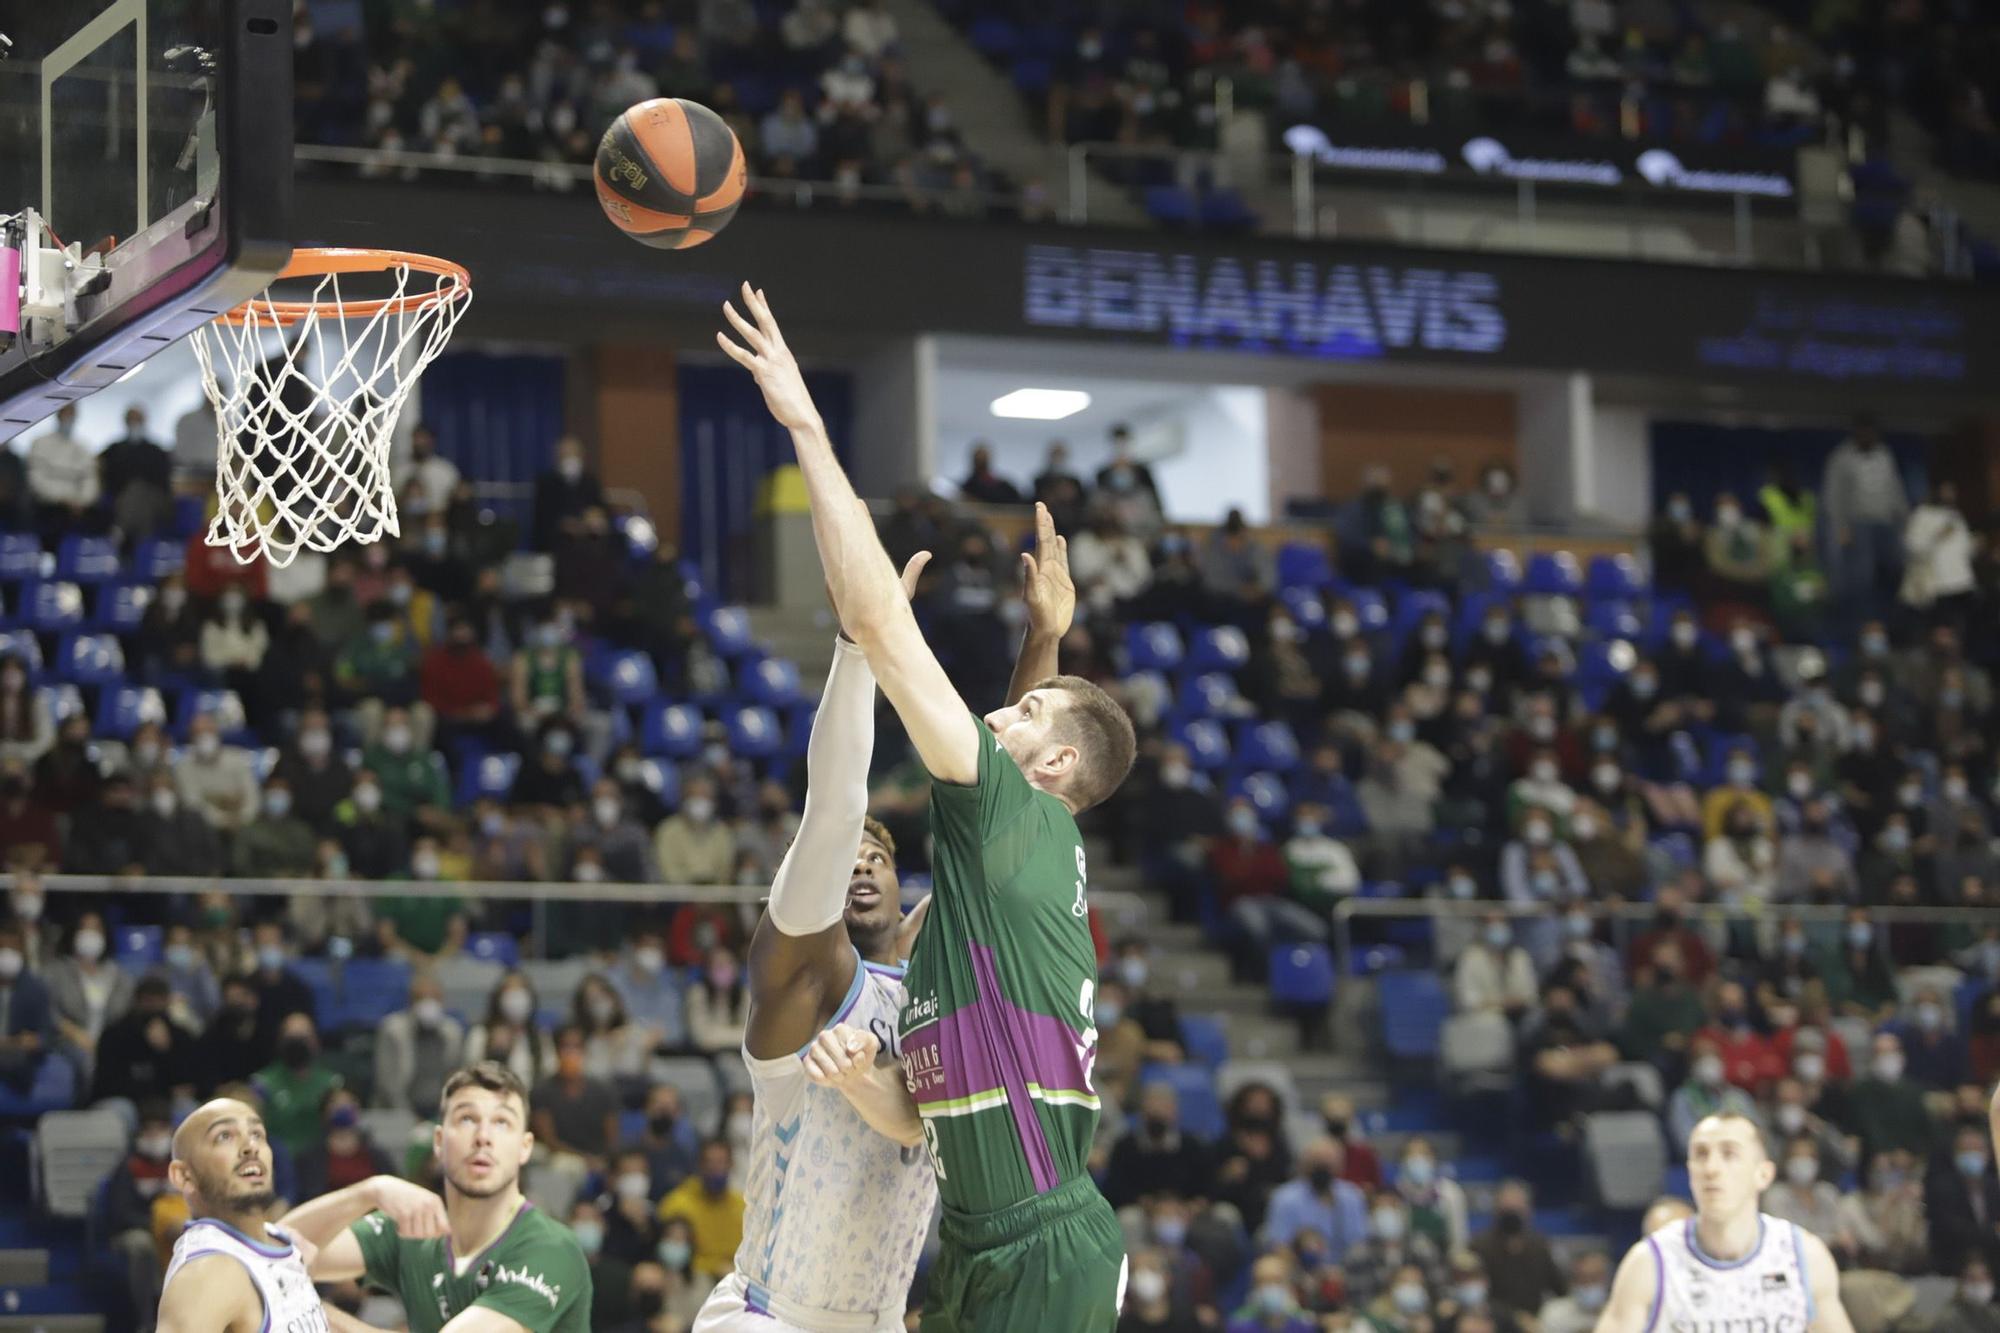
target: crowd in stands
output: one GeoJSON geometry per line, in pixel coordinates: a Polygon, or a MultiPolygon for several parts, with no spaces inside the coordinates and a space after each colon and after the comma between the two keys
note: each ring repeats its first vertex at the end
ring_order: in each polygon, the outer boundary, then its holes
{"type": "MultiPolygon", "coordinates": [[[[627,107],[657,96],[687,98],[714,109],[732,128],[760,185],[751,200],[785,201],[784,181],[823,183],[818,200],[852,208],[876,204],[949,216],[983,217],[1006,184],[966,149],[944,96],[913,86],[900,54],[898,25],[881,0],[599,0],[534,6],[299,6],[294,21],[299,143],[589,167],[605,127],[627,107]]],[[[383,160],[363,167],[364,175],[414,180],[417,168],[383,160]]],[[[539,189],[574,189],[574,176],[557,169],[532,177],[539,189]]],[[[1031,214],[1043,206],[1029,195],[1021,206],[1031,214]]]]}
{"type": "MultiPolygon", "coordinates": [[[[1989,1328],[1999,1185],[1986,1143],[1983,1092],[2000,1074],[2000,928],[1969,913],[1942,924],[1870,915],[1883,906],[1990,908],[1994,889],[1996,554],[1939,484],[1910,497],[1875,424],[1861,420],[1812,486],[1778,473],[1760,494],[1666,497],[1646,578],[1631,561],[1518,563],[1487,548],[1522,517],[1511,469],[1497,463],[1468,484],[1442,462],[1408,493],[1374,470],[1314,536],[1277,542],[1237,517],[1193,538],[1169,521],[1158,481],[1122,429],[1087,466],[1059,442],[1036,478],[1007,478],[980,452],[955,503],[912,490],[882,522],[891,556],[935,550],[917,609],[968,699],[1002,692],[1021,613],[1002,509],[1040,498],[1068,534],[1080,612],[1062,665],[1117,688],[1140,725],[1142,757],[1124,792],[1086,822],[1186,919],[1205,922],[1244,977],[1262,976],[1276,946],[1323,946],[1334,906],[1354,894],[1490,904],[1383,943],[1404,974],[1438,977],[1454,1017],[1495,1033],[1529,1122],[1573,1129],[1596,1110],[1651,1106],[1674,1142],[1708,1110],[1742,1109],[1768,1130],[1784,1172],[1765,1206],[1821,1233],[1847,1263],[1955,1277],[1968,1329],[1989,1328]],[[1833,909],[1803,923],[1769,914],[1794,903],[1833,909]]],[[[398,479],[406,537],[282,571],[211,557],[174,500],[119,509],[137,479],[173,474],[137,419],[120,453],[85,448],[66,420],[31,446],[7,526],[66,542],[73,522],[160,564],[158,594],[117,638],[129,683],[202,705],[115,721],[102,705],[125,687],[65,684],[61,635],[9,629],[0,665],[0,843],[15,874],[0,937],[0,1080],[19,1098],[65,1069],[77,1101],[121,1107],[133,1144],[99,1206],[139,1310],[182,1206],[162,1184],[164,1130],[196,1098],[236,1089],[265,1107],[289,1198],[389,1167],[425,1179],[426,1117],[444,1071],[477,1057],[503,1060],[534,1089],[534,1195],[569,1217],[599,1273],[599,1328],[677,1329],[731,1257],[741,1227],[743,911],[713,907],[527,912],[401,884],[507,880],[765,884],[792,831],[799,774],[782,747],[748,759],[715,716],[697,721],[672,765],[596,663],[642,654],[670,699],[731,699],[753,658],[725,659],[700,592],[668,550],[629,550],[575,439],[538,485],[529,545],[552,555],[551,592],[514,597],[468,485],[420,427],[398,479]],[[382,894],[44,894],[42,872],[384,882],[382,894]],[[523,754],[506,784],[487,781],[488,758],[523,754]]],[[[1283,1079],[1255,1078],[1216,1096],[1211,1048],[1140,940],[1105,949],[1097,1076],[1107,1107],[1095,1165],[1133,1243],[1131,1329],[1581,1331],[1603,1303],[1608,1255],[1555,1251],[1525,1182],[1473,1182],[1420,1134],[1377,1147],[1350,1098],[1304,1105],[1283,1079]]],[[[924,777],[885,725],[872,805],[921,868],[924,777]]]]}

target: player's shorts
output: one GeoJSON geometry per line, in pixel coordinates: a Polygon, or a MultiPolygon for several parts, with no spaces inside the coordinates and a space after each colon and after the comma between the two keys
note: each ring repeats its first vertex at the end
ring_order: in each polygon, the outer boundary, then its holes
{"type": "Polygon", "coordinates": [[[1128,1277],[1123,1233],[1113,1211],[1087,1176],[992,1214],[968,1215],[944,1209],[941,1224],[941,1249],[928,1281],[920,1333],[1114,1333],[1128,1277]]]}
{"type": "Polygon", "coordinates": [[[900,1309],[871,1315],[822,1312],[792,1306],[739,1273],[731,1273],[714,1288],[693,1321],[691,1333],[903,1333],[905,1313],[900,1309]]]}

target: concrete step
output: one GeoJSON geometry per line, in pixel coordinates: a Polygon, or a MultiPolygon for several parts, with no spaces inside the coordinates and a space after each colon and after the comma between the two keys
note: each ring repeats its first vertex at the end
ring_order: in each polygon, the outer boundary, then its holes
{"type": "Polygon", "coordinates": [[[1224,954],[1162,948],[1155,944],[1152,955],[1151,970],[1154,988],[1179,997],[1198,997],[1213,988],[1231,985],[1232,979],[1229,959],[1224,954]]]}
{"type": "Polygon", "coordinates": [[[41,1286],[49,1283],[50,1261],[48,1251],[44,1249],[0,1249],[0,1286],[41,1286]]]}

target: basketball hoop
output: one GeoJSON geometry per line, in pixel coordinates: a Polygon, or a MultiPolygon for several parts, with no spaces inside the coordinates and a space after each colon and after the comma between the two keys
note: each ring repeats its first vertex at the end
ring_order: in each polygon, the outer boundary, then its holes
{"type": "Polygon", "coordinates": [[[217,415],[217,509],[206,535],[207,545],[228,547],[240,562],[261,553],[276,567],[288,566],[301,548],[329,553],[341,544],[401,535],[389,462],[394,428],[412,386],[449,340],[472,295],[469,274],[456,263],[411,253],[373,249],[298,249],[276,281],[316,280],[303,299],[276,300],[274,287],[198,329],[193,340],[205,391],[217,415]],[[384,294],[343,297],[342,278],[380,274],[384,294]]]}

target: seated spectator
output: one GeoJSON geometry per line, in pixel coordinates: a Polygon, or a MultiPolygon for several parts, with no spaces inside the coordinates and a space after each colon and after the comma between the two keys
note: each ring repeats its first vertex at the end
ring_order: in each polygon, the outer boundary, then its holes
{"type": "Polygon", "coordinates": [[[18,654],[8,653],[0,656],[0,761],[12,761],[31,767],[54,743],[54,721],[47,699],[29,689],[26,665],[18,654]]]}
{"type": "Polygon", "coordinates": [[[484,1018],[467,1030],[464,1058],[467,1065],[490,1059],[505,1065],[532,1090],[555,1064],[555,1051],[549,1036],[537,1028],[536,1018],[540,1003],[529,978],[523,972],[513,971],[504,976],[492,992],[484,1018]]]}
{"type": "Polygon", "coordinates": [[[41,1063],[57,1037],[54,1009],[47,983],[28,965],[19,922],[12,919],[0,919],[0,1080],[18,1093],[25,1093],[33,1083],[41,1063]]]}
{"type": "Polygon", "coordinates": [[[170,1015],[175,1022],[192,1031],[199,1032],[220,1006],[220,988],[214,971],[202,956],[190,926],[174,921],[166,926],[163,937],[162,961],[154,967],[151,974],[162,978],[170,989],[170,1015]]]}
{"type": "Polygon", "coordinates": [[[1922,1087],[1942,1092],[1954,1089],[1964,1082],[1967,1071],[1966,1045],[1951,1028],[1951,1015],[1941,994],[1934,988],[1926,988],[1917,992],[1907,1018],[1896,1025],[1902,1044],[1906,1065],[1905,1078],[1922,1087]]]}
{"type": "Polygon", "coordinates": [[[1429,1236],[1411,1231],[1409,1208],[1400,1195],[1384,1189],[1375,1193],[1370,1207],[1369,1238],[1349,1251],[1343,1263],[1350,1306],[1363,1308],[1386,1296],[1394,1298],[1392,1285],[1403,1281],[1405,1270],[1415,1269],[1425,1290],[1437,1287],[1443,1279],[1443,1252],[1429,1236]]]}
{"type": "Polygon", "coordinates": [[[1378,853],[1398,866],[1436,827],[1435,808],[1451,764],[1437,749],[1420,740],[1405,742],[1390,737],[1375,745],[1367,772],[1355,789],[1378,853]]]}
{"type": "MultiPolygon", "coordinates": [[[[455,895],[390,895],[376,899],[372,905],[377,946],[385,956],[400,957],[418,965],[454,955],[461,950],[471,925],[465,900],[455,895]]],[[[443,877],[444,862],[439,840],[425,833],[412,842],[409,877],[420,883],[435,883],[443,877]]]]}
{"type": "Polygon", "coordinates": [[[236,835],[232,860],[233,874],[247,878],[294,878],[311,876],[315,867],[318,839],[312,827],[294,812],[292,794],[288,782],[274,774],[263,790],[261,815],[248,821],[236,835]]]}
{"type": "Polygon", "coordinates": [[[658,877],[653,861],[653,845],[645,830],[627,814],[623,793],[614,778],[601,778],[592,787],[589,819],[576,821],[570,842],[573,853],[587,847],[595,850],[610,881],[622,883],[645,883],[657,881],[658,877]]]}
{"type": "MultiPolygon", "coordinates": [[[[1647,828],[1643,815],[1633,815],[1621,821],[1612,819],[1604,808],[1593,801],[1579,801],[1569,819],[1569,840],[1549,849],[1559,874],[1564,849],[1574,857],[1579,878],[1597,897],[1626,901],[1640,897],[1650,879],[1645,860],[1647,828]]],[[[1615,781],[1622,784],[1623,775],[1614,769],[1615,781]]]]}
{"type": "Polygon", "coordinates": [[[56,742],[32,767],[33,790],[39,802],[59,816],[68,816],[96,801],[101,791],[103,773],[90,740],[91,724],[87,715],[77,712],[58,723],[56,742]]]}
{"type": "Polygon", "coordinates": [[[58,1032],[88,1086],[94,1066],[97,1043],[107,1027],[124,1016],[134,1001],[135,979],[123,966],[107,957],[108,937],[103,916],[93,910],[81,913],[70,936],[66,954],[49,962],[45,975],[58,1032]]]}
{"type": "Polygon", "coordinates": [[[291,791],[293,811],[319,835],[333,830],[335,809],[351,792],[354,772],[343,757],[335,751],[328,715],[322,709],[312,708],[302,711],[294,743],[283,751],[271,775],[273,781],[282,779],[291,791]]]}
{"type": "Polygon", "coordinates": [[[1837,1125],[1807,1104],[1805,1086],[1795,1077],[1780,1078],[1774,1087],[1769,1115],[1764,1120],[1785,1143],[1803,1137],[1814,1144],[1818,1161],[1826,1167],[1828,1175],[1837,1178],[1858,1166],[1854,1143],[1837,1125]]]}
{"type": "Polygon", "coordinates": [[[1409,1207],[1411,1234],[1428,1236],[1446,1255],[1465,1247],[1469,1242],[1467,1201],[1462,1186],[1442,1173],[1435,1150],[1423,1136],[1413,1136],[1405,1145],[1394,1181],[1396,1190],[1409,1207]]]}
{"type": "Polygon", "coordinates": [[[657,1250],[660,1225],[655,1211],[658,1194],[652,1192],[644,1153],[628,1148],[617,1153],[605,1175],[609,1189],[599,1202],[605,1213],[607,1228],[605,1247],[608,1255],[627,1262],[635,1262],[653,1256],[657,1250]]]}
{"type": "Polygon", "coordinates": [[[150,1102],[138,1108],[138,1123],[127,1152],[103,1184],[101,1221],[131,1305],[143,1315],[158,1308],[164,1269],[155,1236],[156,1202],[175,1193],[167,1180],[174,1126],[169,1108],[162,1102],[150,1102]]]}
{"type": "Polygon", "coordinates": [[[220,1006],[197,1040],[193,1054],[194,1077],[200,1097],[212,1096],[219,1086],[247,1082],[270,1058],[270,1048],[262,1043],[258,991],[248,977],[228,977],[222,982],[220,1006]]]}
{"type": "Polygon", "coordinates": [[[132,782],[128,774],[114,772],[106,776],[95,800],[72,812],[63,866],[68,874],[125,875],[145,872],[146,839],[143,815],[137,810],[132,782]]]}
{"type": "Polygon", "coordinates": [[[28,776],[16,760],[0,765],[0,857],[4,857],[4,864],[17,871],[57,870],[61,867],[62,840],[56,812],[39,799],[28,776]]]}
{"type": "Polygon", "coordinates": [[[1927,1160],[1935,1144],[1933,1126],[1920,1088],[1905,1079],[1906,1061],[1900,1038],[1893,1031],[1877,1032],[1872,1040],[1869,1070],[1848,1089],[1848,1124],[1861,1141],[1863,1153],[1870,1159],[1883,1152],[1903,1151],[1920,1161],[1927,1160]]]}
{"type": "Polygon", "coordinates": [[[219,832],[234,833],[254,817],[259,807],[260,789],[249,752],[240,747],[223,744],[217,719],[211,712],[196,715],[190,727],[190,745],[175,768],[177,787],[181,800],[219,832]]]}
{"type": "Polygon", "coordinates": [[[408,821],[402,816],[385,808],[382,784],[374,771],[364,766],[356,771],[349,797],[335,808],[334,819],[337,840],[355,877],[365,879],[382,879],[401,874],[409,863],[408,821]]]}
{"type": "Polygon", "coordinates": [[[1785,835],[1779,846],[1775,873],[1774,900],[1781,902],[1819,901],[1849,903],[1857,900],[1859,891],[1849,850],[1834,836],[1832,812],[1826,799],[1811,799],[1802,805],[1798,829],[1785,835]]]}
{"type": "Polygon", "coordinates": [[[459,738],[472,737],[496,746],[511,743],[512,737],[503,720],[500,676],[491,659],[479,644],[475,626],[463,613],[455,612],[448,622],[444,640],[427,648],[418,667],[420,697],[437,717],[437,742],[448,750],[459,738]]]}
{"type": "Polygon", "coordinates": [[[395,606],[384,599],[366,607],[364,632],[340,644],[333,665],[332,682],[341,699],[366,711],[376,705],[408,706],[418,698],[418,645],[409,637],[395,606]]]}
{"type": "Polygon", "coordinates": [[[444,1080],[464,1063],[465,1030],[460,1021],[445,1012],[442,987],[434,976],[420,972],[411,980],[407,1007],[382,1018],[375,1031],[373,1099],[377,1106],[411,1111],[427,1118],[440,1103],[444,1080]]]}
{"type": "Polygon", "coordinates": [[[680,810],[664,820],[654,832],[654,856],[660,875],[668,884],[717,884],[727,882],[735,866],[735,836],[728,823],[718,820],[714,785],[702,777],[684,782],[680,810]]]}
{"type": "Polygon", "coordinates": [[[1365,1196],[1356,1186],[1339,1178],[1344,1161],[1344,1149],[1333,1139],[1322,1138],[1307,1146],[1301,1154],[1299,1176],[1278,1187],[1271,1195],[1268,1213],[1257,1236],[1264,1245],[1291,1245],[1304,1231],[1312,1230],[1327,1240],[1331,1262],[1341,1263],[1348,1252],[1366,1239],[1368,1232],[1368,1210],[1365,1196]]]}
{"type": "Polygon", "coordinates": [[[1178,1099],[1171,1085],[1155,1082],[1141,1088],[1133,1128],[1114,1144],[1103,1181],[1103,1193],[1114,1208],[1126,1208],[1152,1194],[1167,1193],[1186,1199],[1205,1196],[1213,1168],[1210,1146],[1180,1129],[1178,1099]]]}
{"type": "Polygon", "coordinates": [[[609,1153],[617,1140],[618,1097],[609,1082],[585,1074],[587,1036],[583,1029],[572,1025],[563,1027],[555,1037],[557,1056],[555,1070],[534,1088],[531,1099],[531,1118],[537,1143],[548,1148],[554,1168],[579,1179],[590,1172],[605,1170],[609,1153]]]}
{"type": "Polygon", "coordinates": [[[1374,1301],[1359,1310],[1368,1328],[1377,1333],[1413,1333],[1416,1329],[1427,1327],[1433,1300],[1432,1290],[1441,1289],[1441,1283],[1429,1283],[1421,1268],[1407,1263],[1390,1275],[1390,1280],[1374,1301]]]}
{"type": "Polygon", "coordinates": [[[1995,1176],[1987,1132],[1983,1126],[1961,1125],[1950,1142],[1950,1156],[1934,1162],[1927,1176],[1924,1193],[1929,1224],[1930,1256],[1935,1271],[1948,1273],[1961,1270],[1973,1259],[1983,1259],[1990,1267],[2000,1262],[2000,1179],[1995,1176]]]}
{"type": "Polygon", "coordinates": [[[1121,1313],[1117,1327],[1118,1333],[1201,1333],[1202,1326],[1191,1302],[1175,1291],[1168,1259],[1160,1250],[1148,1248],[1135,1251],[1132,1256],[1127,1301],[1121,1313]]]}
{"type": "Polygon", "coordinates": [[[276,1060],[253,1075],[250,1083],[260,1097],[264,1122],[270,1139],[295,1156],[310,1149],[322,1134],[322,1108],[329,1093],[343,1085],[341,1076],[321,1063],[321,1049],[315,1023],[307,1013],[291,1013],[279,1025],[276,1060]]]}
{"type": "Polygon", "coordinates": [[[1227,1333],[1315,1333],[1317,1324],[1300,1303],[1293,1262],[1289,1254],[1280,1251],[1262,1255],[1252,1264],[1247,1302],[1230,1317],[1225,1327],[1227,1333]]]}
{"type": "Polygon", "coordinates": [[[397,1173],[387,1154],[367,1137],[361,1127],[361,1106],[353,1091],[338,1086],[326,1094],[321,1110],[322,1136],[294,1158],[298,1195],[303,1199],[309,1199],[362,1182],[377,1175],[397,1173]]]}
{"type": "Polygon", "coordinates": [[[1318,805],[1303,804],[1293,807],[1293,836],[1285,842],[1284,849],[1292,897],[1309,909],[1329,917],[1335,905],[1361,887],[1360,870],[1347,845],[1326,833],[1329,811],[1318,805]]]}
{"type": "Polygon", "coordinates": [[[1491,1228],[1473,1242],[1472,1248],[1489,1276],[1489,1298],[1496,1306],[1508,1311],[1539,1311],[1546,1301],[1565,1292],[1565,1279],[1547,1239],[1535,1226],[1530,1188],[1523,1180],[1504,1181],[1496,1192],[1494,1219],[1491,1228]]]}
{"type": "Polygon", "coordinates": [[[1896,1273],[1911,1274],[1927,1271],[1930,1263],[1929,1239],[1923,1171],[1908,1153],[1889,1152],[1872,1159],[1863,1188],[1843,1198],[1844,1219],[1849,1230],[1859,1239],[1864,1264],[1896,1273]]]}
{"type": "Polygon", "coordinates": [[[1777,851],[1768,815],[1760,816],[1750,802],[1740,801],[1725,814],[1722,835],[1709,838],[1704,851],[1704,872],[1722,901],[1733,906],[1762,904],[1770,899],[1777,889],[1777,851]]]}
{"type": "Polygon", "coordinates": [[[1741,1115],[1761,1125],[1761,1113],[1747,1092],[1729,1081],[1721,1048],[1715,1038],[1704,1033],[1695,1036],[1690,1044],[1689,1076],[1670,1095],[1667,1113],[1667,1127],[1675,1152],[1684,1156],[1692,1131],[1701,1120],[1714,1115],[1741,1115]]]}
{"type": "Polygon", "coordinates": [[[645,1128],[635,1146],[645,1157],[650,1180],[649,1198],[663,1198],[698,1168],[699,1135],[684,1111],[679,1089],[670,1083],[655,1083],[647,1091],[643,1108],[645,1128]]]}
{"type": "Polygon", "coordinates": [[[1289,870],[1279,849],[1267,837],[1249,800],[1239,797],[1228,804],[1225,820],[1228,836],[1215,840],[1209,851],[1209,867],[1216,895],[1241,942],[1238,952],[1238,968],[1246,975],[1260,975],[1272,944],[1299,941],[1326,942],[1330,924],[1319,915],[1284,895],[1289,883],[1289,870]]]}
{"type": "Polygon", "coordinates": [[[1848,1227],[1838,1188],[1822,1177],[1823,1167],[1817,1143],[1811,1137],[1799,1136],[1785,1141],[1778,1178],[1763,1195],[1761,1211],[1794,1224],[1824,1240],[1844,1266],[1855,1264],[1859,1255],[1859,1240],[1848,1227]]]}
{"type": "Polygon", "coordinates": [[[156,1102],[174,1102],[191,1106],[195,1097],[195,1036],[178,1025],[170,1014],[172,993],[164,977],[147,976],[135,983],[131,1007],[121,1016],[106,1024],[97,1042],[95,1075],[90,1090],[90,1101],[100,1102],[114,1097],[138,1105],[156,1102]]]}
{"type": "Polygon", "coordinates": [[[993,469],[991,446],[983,442],[977,442],[971,452],[970,470],[959,486],[963,498],[974,502],[995,505],[1019,505],[1023,503],[1023,496],[1018,486],[997,474],[993,469]]]}
{"type": "Polygon", "coordinates": [[[1489,913],[1484,919],[1481,936],[1461,953],[1455,965],[1453,983],[1455,1006],[1460,1013],[1497,1013],[1516,1023],[1534,1006],[1538,991],[1534,967],[1526,950],[1515,941],[1511,924],[1503,913],[1489,913]]]}
{"type": "Polygon", "coordinates": [[[97,461],[75,437],[76,405],[67,403],[55,416],[53,428],[30,442],[26,457],[28,485],[45,544],[51,546],[64,534],[97,530],[90,512],[97,503],[101,492],[97,461]]]}
{"type": "Polygon", "coordinates": [[[1865,910],[1857,908],[1851,910],[1836,951],[1824,951],[1820,963],[1829,1002],[1841,1012],[1875,1022],[1885,1021],[1893,1012],[1899,997],[1887,952],[1865,910]]]}
{"type": "Polygon", "coordinates": [[[644,1071],[645,1063],[651,1052],[650,1032],[631,1024],[618,993],[601,973],[585,975],[573,995],[569,1023],[586,1038],[586,1070],[591,1077],[608,1080],[637,1079],[644,1071]]]}
{"type": "Polygon", "coordinates": [[[741,1244],[745,1203],[742,1193],[730,1184],[734,1155],[727,1141],[719,1138],[707,1141],[701,1147],[698,1171],[660,1201],[657,1214],[663,1224],[682,1219],[692,1227],[695,1248],[692,1260],[693,1273],[706,1280],[718,1280],[732,1271],[736,1249],[741,1244]]]}
{"type": "Polygon", "coordinates": [[[1503,1326],[1510,1333],[1518,1333],[1518,1327],[1508,1311],[1493,1300],[1490,1283],[1483,1264],[1476,1253],[1468,1249],[1453,1254],[1449,1259],[1448,1291],[1435,1312],[1459,1333],[1494,1333],[1503,1326]]]}
{"type": "Polygon", "coordinates": [[[1671,944],[1675,951],[1673,966],[1676,977],[1693,987],[1703,986],[1715,969],[1715,956],[1700,933],[1690,928],[1685,919],[1686,893],[1678,884],[1661,886],[1655,897],[1656,914],[1646,930],[1631,938],[1626,958],[1634,973],[1653,961],[1661,944],[1671,944]]]}
{"type": "MultiPolygon", "coordinates": [[[[1152,580],[1152,559],[1144,544],[1122,520],[1115,506],[1094,505],[1089,520],[1069,543],[1071,550],[1071,570],[1080,598],[1095,612],[1108,615],[1121,604],[1141,594],[1152,580]]],[[[1058,530],[1069,531],[1058,518],[1058,530]]]]}
{"type": "Polygon", "coordinates": [[[1522,820],[1522,836],[1502,848],[1499,867],[1502,891],[1507,900],[1518,904],[1556,906],[1589,898],[1592,892],[1573,847],[1555,837],[1553,817],[1540,809],[1531,809],[1522,820]]]}
{"type": "Polygon", "coordinates": [[[1320,1113],[1327,1134],[1342,1146],[1344,1153],[1342,1178],[1356,1185],[1371,1196],[1382,1188],[1385,1180],[1380,1155],[1364,1140],[1352,1099],[1343,1094],[1330,1092],[1321,1098],[1320,1113]]]}
{"type": "Polygon", "coordinates": [[[655,926],[641,925],[632,934],[630,947],[619,964],[608,973],[608,979],[616,991],[632,1024],[645,1031],[652,1046],[679,1049],[688,1044],[688,1027],[681,978],[667,963],[662,932],[655,926]]]}
{"type": "Polygon", "coordinates": [[[720,1055],[736,1051],[742,1044],[748,1016],[749,998],[737,957],[729,948],[711,950],[703,974],[689,985],[686,1000],[689,1041],[695,1049],[707,1054],[720,1055]]]}
{"type": "Polygon", "coordinates": [[[1128,989],[1114,973],[1099,978],[1093,1004],[1093,1019],[1099,1034],[1097,1059],[1093,1069],[1093,1082],[1100,1092],[1122,1106],[1127,1104],[1133,1082],[1146,1061],[1148,1043],[1145,1032],[1134,1014],[1128,989]]]}
{"type": "Polygon", "coordinates": [[[1963,1266],[1951,1300],[1936,1316],[1931,1325],[1932,1333],[2000,1333],[2000,1309],[1994,1306],[1994,1266],[1982,1258],[1972,1258],[1963,1266]]]}
{"type": "Polygon", "coordinates": [[[202,622],[200,607],[191,601],[185,580],[181,574],[171,574],[161,581],[156,596],[143,613],[137,633],[133,637],[131,663],[145,676],[164,674],[195,676],[200,668],[199,650],[202,622]]]}
{"type": "Polygon", "coordinates": [[[1551,984],[1543,989],[1541,1011],[1536,1021],[1524,1030],[1522,1042],[1523,1064],[1527,1072],[1529,1092],[1551,1123],[1561,1124],[1598,1109],[1608,1100],[1603,1077],[1619,1061],[1618,1051],[1581,1008],[1576,990],[1565,984],[1551,984]]]}
{"type": "Polygon", "coordinates": [[[1611,1274],[1608,1257],[1601,1251],[1593,1249],[1575,1252],[1570,1260],[1566,1294],[1553,1296],[1544,1301],[1534,1318],[1539,1333],[1592,1333],[1607,1301],[1611,1274]]]}
{"type": "Polygon", "coordinates": [[[434,828],[451,806],[451,795],[447,775],[437,755],[418,741],[413,712],[393,702],[382,710],[380,728],[375,741],[362,749],[361,766],[373,776],[381,798],[381,809],[391,817],[434,828]]]}
{"type": "Polygon", "coordinates": [[[1702,550],[1706,568],[1709,598],[1751,605],[1762,605],[1773,562],[1773,546],[1765,526],[1746,515],[1735,495],[1724,492],[1715,499],[1714,521],[1704,537],[1702,550]]]}
{"type": "Polygon", "coordinates": [[[1742,984],[1728,980],[1714,989],[1713,1019],[1698,1035],[1711,1041],[1724,1062],[1726,1081],[1754,1094],[1785,1073],[1785,1063],[1774,1042],[1754,1026],[1748,993],[1742,984]]]}

